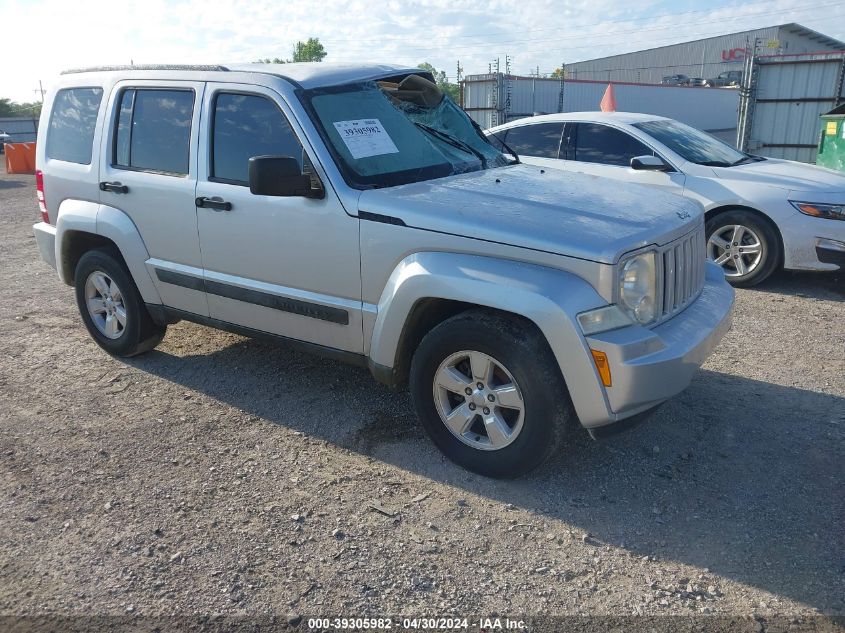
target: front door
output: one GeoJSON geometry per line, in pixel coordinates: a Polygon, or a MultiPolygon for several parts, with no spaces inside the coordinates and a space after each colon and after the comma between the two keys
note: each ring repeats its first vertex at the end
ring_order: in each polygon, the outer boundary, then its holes
{"type": "Polygon", "coordinates": [[[302,132],[281,96],[268,88],[220,83],[208,83],[203,101],[203,133],[200,146],[200,176],[196,194],[198,201],[212,200],[197,209],[205,284],[211,318],[245,327],[355,353],[363,352],[358,218],[347,215],[307,143],[303,144],[302,132]],[[291,156],[320,180],[326,192],[324,198],[253,196],[248,185],[248,158],[263,155],[291,156]]]}
{"type": "Polygon", "coordinates": [[[204,316],[208,315],[208,307],[201,281],[202,265],[197,228],[197,210],[193,201],[197,180],[197,153],[200,113],[204,87],[203,82],[133,80],[118,83],[110,96],[108,132],[101,147],[100,173],[101,203],[119,209],[130,217],[141,235],[148,252],[147,267],[165,305],[204,316]]]}
{"type": "Polygon", "coordinates": [[[656,155],[652,149],[625,131],[599,123],[578,122],[566,124],[561,154],[564,169],[628,182],[660,187],[679,195],[684,193],[685,174],[674,170],[666,171],[633,170],[630,166],[631,159],[638,156],[656,155]]]}

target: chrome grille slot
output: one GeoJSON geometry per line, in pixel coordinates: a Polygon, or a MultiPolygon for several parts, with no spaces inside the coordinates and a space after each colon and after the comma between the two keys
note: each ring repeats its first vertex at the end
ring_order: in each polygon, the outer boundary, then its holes
{"type": "Polygon", "coordinates": [[[683,309],[697,297],[704,285],[705,261],[705,253],[704,232],[703,227],[663,247],[661,258],[663,276],[662,299],[661,304],[663,313],[659,317],[659,321],[669,318],[683,309]]]}

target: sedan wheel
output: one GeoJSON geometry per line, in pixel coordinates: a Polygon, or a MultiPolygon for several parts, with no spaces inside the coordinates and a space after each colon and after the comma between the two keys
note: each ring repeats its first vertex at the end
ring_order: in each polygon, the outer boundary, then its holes
{"type": "Polygon", "coordinates": [[[712,261],[724,267],[726,277],[741,277],[749,275],[755,271],[762,261],[762,253],[763,249],[761,239],[753,229],[747,226],[730,224],[722,226],[709,237],[708,244],[708,256],[712,261]]]}

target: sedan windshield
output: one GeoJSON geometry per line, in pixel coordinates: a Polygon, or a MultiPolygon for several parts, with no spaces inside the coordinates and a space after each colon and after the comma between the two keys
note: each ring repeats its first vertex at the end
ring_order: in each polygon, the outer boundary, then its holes
{"type": "Polygon", "coordinates": [[[632,124],[637,128],[649,135],[688,161],[702,165],[722,167],[728,167],[762,159],[740,152],[729,145],[706,133],[674,120],[656,120],[632,124]]]}
{"type": "Polygon", "coordinates": [[[349,184],[361,188],[386,187],[508,165],[510,161],[490,143],[464,111],[438,89],[434,83],[419,75],[410,75],[399,81],[374,81],[306,91],[303,95],[303,102],[349,184]]]}

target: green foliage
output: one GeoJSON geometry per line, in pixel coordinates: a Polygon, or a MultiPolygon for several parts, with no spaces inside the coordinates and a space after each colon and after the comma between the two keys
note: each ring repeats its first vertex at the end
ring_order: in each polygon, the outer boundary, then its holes
{"type": "Polygon", "coordinates": [[[292,59],[272,58],[264,58],[260,59],[255,63],[274,63],[279,64],[297,62],[320,62],[326,57],[327,52],[318,38],[310,38],[306,41],[297,41],[292,51],[292,59]]]}
{"type": "Polygon", "coordinates": [[[434,66],[427,62],[423,62],[418,65],[418,68],[430,72],[433,76],[436,83],[442,92],[448,96],[458,104],[460,101],[460,86],[456,83],[449,82],[445,71],[438,71],[434,66]]]}
{"type": "Polygon", "coordinates": [[[298,41],[293,50],[293,62],[320,62],[326,57],[327,53],[325,49],[318,38],[309,38],[306,42],[298,41]]]}
{"type": "Polygon", "coordinates": [[[7,98],[0,98],[0,117],[24,117],[39,118],[42,104],[39,102],[32,102],[22,103],[14,102],[7,98]]]}

